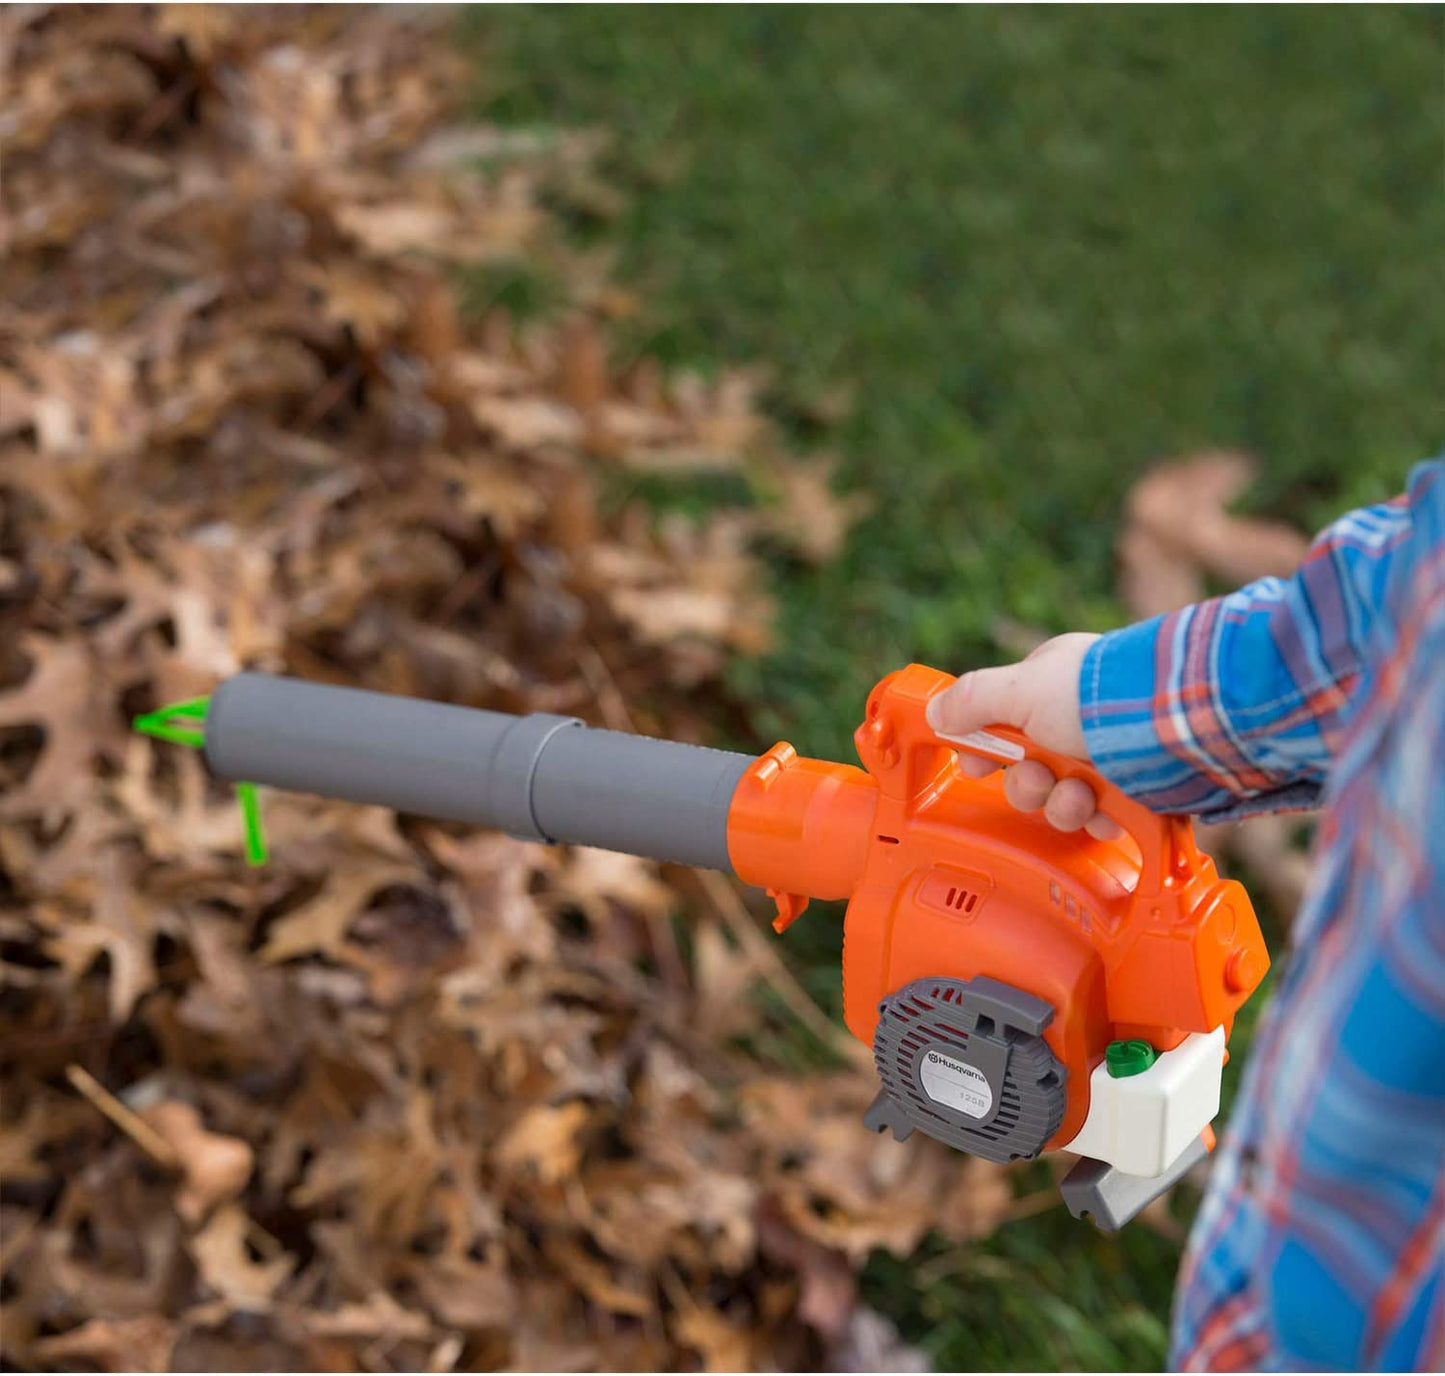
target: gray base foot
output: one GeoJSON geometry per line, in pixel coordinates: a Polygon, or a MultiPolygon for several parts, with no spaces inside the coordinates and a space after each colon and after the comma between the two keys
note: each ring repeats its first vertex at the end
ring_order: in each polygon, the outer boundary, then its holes
{"type": "Polygon", "coordinates": [[[1108,1164],[1092,1158],[1082,1157],[1060,1185],[1060,1192],[1070,1212],[1075,1218],[1092,1220],[1102,1231],[1114,1232],[1132,1219],[1149,1203],[1170,1188],[1208,1153],[1202,1138],[1197,1138],[1162,1175],[1150,1177],[1127,1174],[1108,1164]]]}
{"type": "Polygon", "coordinates": [[[886,1091],[880,1090],[864,1114],[863,1123],[868,1130],[876,1132],[891,1130],[896,1141],[905,1141],[912,1133],[914,1129],[903,1110],[886,1091]]]}

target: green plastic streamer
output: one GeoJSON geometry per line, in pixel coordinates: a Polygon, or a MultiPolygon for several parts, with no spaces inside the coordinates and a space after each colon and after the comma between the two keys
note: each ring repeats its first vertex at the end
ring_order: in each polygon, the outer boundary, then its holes
{"type": "MultiPolygon", "coordinates": [[[[131,725],[138,733],[171,743],[197,749],[204,748],[204,723],[210,699],[205,696],[170,705],[135,717],[131,725]]],[[[264,866],[269,855],[263,827],[257,785],[249,782],[238,782],[236,788],[244,826],[246,860],[252,866],[264,866]]]]}

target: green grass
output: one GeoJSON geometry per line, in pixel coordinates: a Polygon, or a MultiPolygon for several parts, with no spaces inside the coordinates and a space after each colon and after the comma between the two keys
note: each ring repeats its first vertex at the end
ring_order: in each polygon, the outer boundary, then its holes
{"type": "MultiPolygon", "coordinates": [[[[798,446],[823,444],[843,455],[843,482],[875,494],[878,507],[839,561],[816,572],[779,560],[780,649],[731,671],[757,739],[785,735],[809,753],[851,758],[851,730],[875,678],[912,658],[957,669],[999,659],[1001,617],[1051,630],[1108,627],[1123,616],[1113,594],[1112,542],[1124,493],[1150,460],[1207,445],[1244,446],[1263,461],[1251,505],[1315,527],[1341,508],[1395,491],[1410,464],[1445,442],[1440,363],[1445,350],[1443,18],[1440,9],[984,9],[682,8],[471,9],[464,33],[485,57],[484,109],[510,123],[610,130],[607,176],[630,193],[620,216],[565,205],[578,236],[611,244],[645,306],[626,347],[694,367],[763,359],[776,373],[770,403],[798,446]],[[847,420],[827,426],[818,417],[840,385],[854,397],[847,420]]],[[[1160,1363],[1174,1249],[1137,1229],[1111,1242],[1054,1215],[1011,1225],[984,1245],[869,1267],[868,1295],[946,1365],[970,1367],[1149,1367],[1160,1363]]],[[[836,1007],[837,925],[813,912],[788,935],[810,989],[836,1007]]],[[[747,498],[726,485],[645,493],[685,505],[747,498]]],[[[546,290],[501,276],[482,293],[544,306],[546,290]]]]}
{"type": "Polygon", "coordinates": [[[649,309],[635,346],[680,362],[762,358],[777,369],[780,410],[795,417],[838,382],[854,389],[854,415],[829,441],[845,452],[849,481],[877,495],[880,507],[840,566],[790,578],[783,653],[738,675],[770,707],[758,729],[789,729],[817,748],[843,749],[863,692],[882,667],[914,656],[957,666],[995,656],[992,631],[999,614],[1055,629],[1112,622],[1111,540],[1122,493],[1148,460],[1205,444],[1246,445],[1266,460],[1260,503],[1316,523],[1339,503],[1385,493],[1441,437],[1442,267],[1440,13],[1427,11],[676,9],[474,11],[473,23],[499,41],[490,111],[513,121],[602,126],[614,135],[613,175],[636,193],[620,221],[604,227],[649,309]]]}

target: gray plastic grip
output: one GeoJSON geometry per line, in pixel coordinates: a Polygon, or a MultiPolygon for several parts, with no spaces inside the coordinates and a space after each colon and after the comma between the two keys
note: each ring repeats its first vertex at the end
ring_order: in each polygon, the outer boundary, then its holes
{"type": "Polygon", "coordinates": [[[421,815],[501,828],[523,839],[588,845],[728,871],[727,815],[733,792],[753,757],[586,727],[578,719],[546,714],[517,716],[247,672],[225,681],[212,697],[205,723],[205,753],[211,769],[221,777],[394,808],[421,815]]]}
{"type": "Polygon", "coordinates": [[[1060,1193],[1071,1214],[1079,1220],[1091,1220],[1104,1232],[1116,1232],[1130,1221],[1150,1203],[1167,1191],[1209,1154],[1202,1136],[1193,1140],[1177,1159],[1158,1176],[1148,1177],[1128,1174],[1107,1163],[1088,1157],[1081,1157],[1060,1185],[1060,1193]]]}

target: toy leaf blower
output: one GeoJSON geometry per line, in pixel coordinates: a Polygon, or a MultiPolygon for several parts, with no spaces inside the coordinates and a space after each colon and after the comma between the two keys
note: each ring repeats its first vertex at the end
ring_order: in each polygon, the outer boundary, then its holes
{"type": "Polygon", "coordinates": [[[1112,1231],[1173,1183],[1209,1150],[1232,1018],[1266,973],[1269,959],[1248,894],[1196,848],[1188,820],[1153,814],[1080,761],[1053,754],[1008,727],[947,740],[927,725],[925,707],[953,678],[913,664],[876,685],[854,738],[863,767],[801,757],[785,742],[756,757],[587,727],[575,718],[546,714],[516,716],[251,673],[229,678],[210,699],[167,710],[190,720],[168,728],[165,711],[137,721],[138,728],[201,747],[214,774],[242,783],[250,858],[264,857],[253,785],[263,784],[495,828],[527,840],[581,844],[730,872],[770,894],[781,932],[815,899],[847,900],[842,982],[847,1026],[873,1050],[880,1088],[864,1123],[902,1139],[916,1130],[996,1163],[1063,1148],[1082,1157],[1060,1186],[1071,1212],[1112,1231]],[[1058,776],[1084,779],[1125,834],[1115,842],[1061,832],[1007,804],[998,774],[978,780],[958,767],[960,750],[1003,762],[1038,758],[1058,776]]]}

